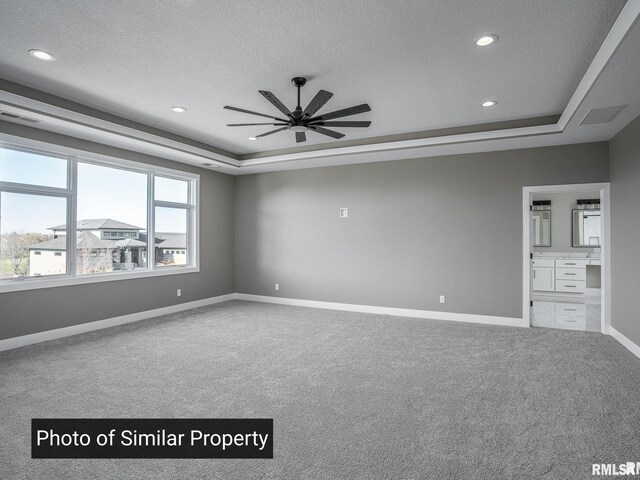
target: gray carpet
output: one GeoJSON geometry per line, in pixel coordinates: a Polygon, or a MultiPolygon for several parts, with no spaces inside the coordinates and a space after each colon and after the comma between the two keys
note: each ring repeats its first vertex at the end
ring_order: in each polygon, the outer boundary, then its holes
{"type": "Polygon", "coordinates": [[[600,334],[536,328],[524,329],[475,325],[240,302],[228,303],[0,353],[0,478],[5,479],[473,479],[589,479],[592,462],[617,463],[640,460],[640,361],[611,338],[600,334]],[[30,460],[30,419],[34,417],[274,417],[274,460],[30,460]]]}

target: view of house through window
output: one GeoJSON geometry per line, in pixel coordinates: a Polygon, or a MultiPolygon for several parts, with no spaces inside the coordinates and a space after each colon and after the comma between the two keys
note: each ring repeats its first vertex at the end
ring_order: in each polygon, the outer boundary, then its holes
{"type": "Polygon", "coordinates": [[[2,191],[0,195],[0,274],[2,278],[33,276],[58,275],[67,273],[67,245],[64,229],[60,231],[58,239],[50,227],[66,220],[67,198],[2,191]]]}
{"type": "Polygon", "coordinates": [[[54,157],[0,147],[0,279],[60,275],[82,275],[146,270],[158,267],[185,266],[193,264],[189,243],[191,236],[193,203],[190,199],[190,180],[156,175],[142,167],[138,168],[54,157]],[[69,206],[75,197],[75,236],[69,238],[69,206]],[[154,195],[150,199],[149,180],[153,174],[154,195]],[[149,221],[153,222],[153,238],[149,238],[149,221]],[[69,186],[70,172],[75,172],[75,177],[69,186]],[[69,247],[75,252],[69,259],[69,247]],[[72,161],[76,169],[68,169],[72,161]]]}
{"type": "Polygon", "coordinates": [[[187,258],[187,223],[188,213],[186,209],[178,208],[156,207],[155,212],[155,223],[157,248],[156,251],[156,266],[161,267],[175,265],[184,265],[188,263],[187,258]]]}
{"type": "Polygon", "coordinates": [[[110,167],[79,162],[78,167],[77,228],[77,250],[76,270],[79,275],[141,269],[147,269],[147,174],[110,167]]]}

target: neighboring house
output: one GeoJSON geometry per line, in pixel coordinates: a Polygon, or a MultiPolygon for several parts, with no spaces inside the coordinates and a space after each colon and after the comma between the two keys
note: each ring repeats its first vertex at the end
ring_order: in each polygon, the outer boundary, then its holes
{"type": "MultiPolygon", "coordinates": [[[[79,221],[77,227],[76,265],[79,273],[83,274],[147,268],[147,234],[142,232],[143,228],[110,219],[89,219],[79,221]]],[[[67,246],[66,225],[58,225],[49,229],[53,231],[54,239],[29,246],[29,277],[66,273],[66,250],[67,246]]],[[[155,237],[155,263],[160,266],[169,265],[186,265],[186,233],[166,233],[158,232],[155,237]]]]}

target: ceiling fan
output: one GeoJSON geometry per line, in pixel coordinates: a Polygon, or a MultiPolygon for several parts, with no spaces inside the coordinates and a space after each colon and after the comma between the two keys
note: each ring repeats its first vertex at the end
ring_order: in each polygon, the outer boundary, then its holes
{"type": "Polygon", "coordinates": [[[303,111],[300,105],[300,89],[306,84],[307,79],[303,77],[295,77],[290,81],[298,89],[297,96],[297,107],[291,112],[272,92],[259,90],[262,95],[281,112],[287,117],[286,119],[273,116],[231,106],[223,106],[227,109],[240,112],[272,119],[276,122],[260,123],[226,124],[231,127],[246,126],[269,125],[281,127],[253,137],[256,139],[287,130],[295,132],[296,143],[306,142],[306,132],[311,131],[337,139],[344,137],[344,134],[324,127],[370,127],[371,121],[330,121],[334,119],[371,111],[369,104],[362,104],[320,115],[314,116],[333,95],[330,91],[320,90],[303,111]]]}

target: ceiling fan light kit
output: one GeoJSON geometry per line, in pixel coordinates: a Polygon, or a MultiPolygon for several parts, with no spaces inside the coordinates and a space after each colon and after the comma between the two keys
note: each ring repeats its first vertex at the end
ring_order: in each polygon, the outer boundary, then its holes
{"type": "Polygon", "coordinates": [[[314,116],[326,103],[333,95],[330,91],[320,90],[303,111],[300,102],[301,88],[306,85],[307,79],[303,77],[295,77],[290,81],[297,89],[297,106],[293,111],[289,110],[274,94],[268,91],[258,90],[262,95],[287,118],[277,117],[227,105],[223,108],[271,119],[274,122],[256,123],[226,124],[231,127],[244,126],[271,125],[281,127],[251,138],[256,139],[287,130],[294,132],[297,143],[305,142],[307,130],[337,139],[344,138],[344,134],[324,127],[350,128],[355,127],[370,127],[371,121],[331,121],[331,120],[371,111],[369,104],[362,104],[320,115],[314,116]]]}

